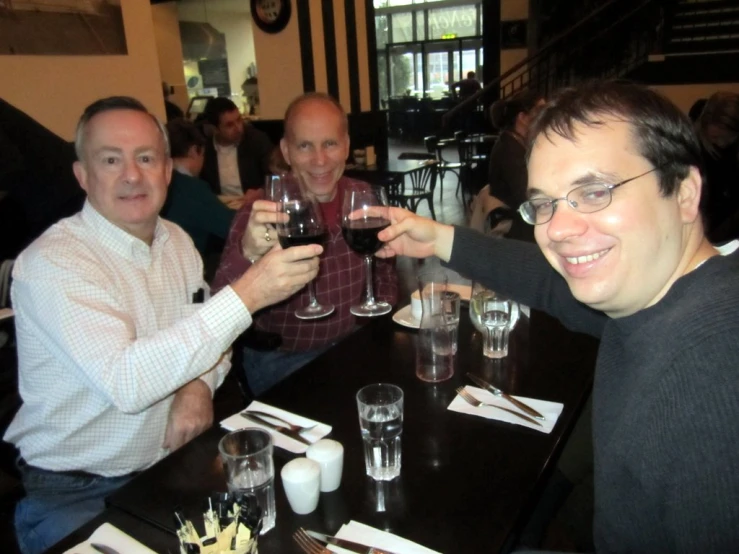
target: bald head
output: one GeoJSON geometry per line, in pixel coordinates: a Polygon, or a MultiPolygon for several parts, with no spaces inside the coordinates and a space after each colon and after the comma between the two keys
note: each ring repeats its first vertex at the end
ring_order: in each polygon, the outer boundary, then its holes
{"type": "Polygon", "coordinates": [[[285,134],[280,143],[281,151],[292,172],[309,192],[321,202],[328,202],[335,197],[338,182],[342,175],[349,152],[349,143],[347,116],[340,104],[334,98],[322,93],[309,93],[296,98],[287,108],[285,116],[285,134]]]}
{"type": "Polygon", "coordinates": [[[326,93],[316,92],[309,92],[295,98],[289,105],[286,110],[284,118],[284,132],[286,137],[293,136],[295,129],[295,124],[296,120],[310,114],[318,106],[333,108],[340,118],[342,128],[338,131],[343,134],[348,134],[348,119],[346,113],[340,103],[334,98],[326,93]]]}

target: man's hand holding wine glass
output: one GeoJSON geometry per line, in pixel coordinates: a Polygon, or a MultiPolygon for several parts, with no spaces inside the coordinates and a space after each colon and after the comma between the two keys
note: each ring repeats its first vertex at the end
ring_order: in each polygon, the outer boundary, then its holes
{"type": "Polygon", "coordinates": [[[403,255],[418,258],[425,258],[431,256],[436,256],[445,261],[449,261],[454,235],[454,228],[450,225],[441,224],[431,219],[419,216],[412,212],[401,208],[391,207],[387,208],[377,208],[379,217],[384,217],[390,221],[391,225],[378,233],[378,237],[385,245],[377,252],[376,257],[387,258],[399,255],[403,255]]]}
{"type": "Polygon", "coordinates": [[[314,279],[318,272],[319,266],[319,257],[323,251],[323,247],[317,244],[310,244],[282,249],[275,238],[275,245],[259,260],[255,263],[237,280],[230,284],[252,314],[265,307],[285,300],[297,292],[314,279]]]}
{"type": "Polygon", "coordinates": [[[288,216],[279,212],[277,203],[269,200],[256,200],[252,207],[252,212],[250,217],[242,239],[242,252],[245,258],[256,261],[267,253],[277,242],[277,234],[275,227],[277,224],[286,222],[288,216]]]}

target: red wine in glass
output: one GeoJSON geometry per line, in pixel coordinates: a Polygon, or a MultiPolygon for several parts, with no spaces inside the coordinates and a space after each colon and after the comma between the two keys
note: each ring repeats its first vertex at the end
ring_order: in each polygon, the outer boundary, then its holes
{"type": "Polygon", "coordinates": [[[387,195],[384,188],[376,186],[371,186],[361,183],[353,183],[346,188],[342,208],[342,234],[348,245],[355,251],[364,256],[366,281],[366,299],[362,304],[351,306],[350,312],[356,316],[367,317],[379,316],[389,313],[392,307],[389,303],[375,300],[373,282],[373,255],[383,246],[376,234],[390,225],[387,219],[377,216],[377,207],[388,207],[387,195]]]}
{"type": "MultiPolygon", "coordinates": [[[[278,239],[282,248],[312,244],[320,244],[326,241],[328,237],[328,232],[322,217],[320,208],[314,200],[300,194],[298,188],[292,197],[287,199],[283,188],[283,201],[279,202],[278,207],[279,211],[288,215],[288,221],[277,225],[278,239]]],[[[310,281],[309,286],[309,304],[295,311],[295,315],[300,319],[314,319],[327,316],[335,310],[334,305],[322,305],[317,301],[315,289],[315,281],[310,281]]]]}
{"type": "Polygon", "coordinates": [[[356,252],[363,255],[373,255],[381,248],[383,243],[376,237],[378,233],[389,226],[390,222],[386,219],[378,217],[367,217],[369,218],[350,221],[346,221],[342,229],[342,233],[347,244],[356,252]]]}

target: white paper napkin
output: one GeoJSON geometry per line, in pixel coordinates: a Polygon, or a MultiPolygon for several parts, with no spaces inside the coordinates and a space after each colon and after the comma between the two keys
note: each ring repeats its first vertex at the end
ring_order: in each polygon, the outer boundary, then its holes
{"type": "MultiPolygon", "coordinates": [[[[274,445],[295,453],[303,453],[307,450],[308,446],[292,438],[277,432],[264,426],[246,419],[239,414],[243,411],[254,410],[274,415],[290,423],[307,427],[316,425],[312,430],[300,433],[303,437],[312,443],[319,440],[331,432],[333,427],[254,400],[247,408],[223,420],[220,425],[225,429],[231,431],[247,427],[259,427],[269,432],[273,439],[274,445]]],[[[281,425],[275,421],[275,425],[281,425]]]]}
{"type": "Polygon", "coordinates": [[[96,529],[89,539],[66,551],[65,554],[100,554],[92,548],[91,543],[97,543],[110,547],[122,553],[129,554],[156,554],[156,552],[146,547],[128,535],[109,523],[105,523],[96,529]]]}
{"type": "MultiPolygon", "coordinates": [[[[541,413],[546,419],[540,421],[541,426],[535,425],[505,411],[490,407],[474,407],[457,395],[447,408],[450,410],[524,426],[547,434],[551,432],[557,420],[563,409],[563,404],[517,396],[513,396],[541,413]]],[[[476,398],[482,402],[518,411],[520,410],[507,401],[486,390],[466,385],[465,389],[476,398]]]]}
{"type": "MultiPolygon", "coordinates": [[[[390,551],[396,554],[441,554],[411,541],[352,520],[347,524],[343,525],[335,537],[390,551]]],[[[352,552],[334,545],[326,545],[330,550],[337,553],[346,553],[350,554],[352,552]]]]}

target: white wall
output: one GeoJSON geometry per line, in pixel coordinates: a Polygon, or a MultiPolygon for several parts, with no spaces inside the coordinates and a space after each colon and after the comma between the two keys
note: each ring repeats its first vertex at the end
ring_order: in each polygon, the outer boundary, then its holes
{"type": "Polygon", "coordinates": [[[128,51],[126,56],[0,56],[0,97],[22,110],[51,130],[64,138],[71,140],[77,120],[86,106],[97,99],[112,95],[128,95],[138,98],[160,118],[165,116],[158,59],[149,0],[127,0],[121,3],[128,51]]]}
{"type": "Polygon", "coordinates": [[[245,0],[239,2],[220,0],[211,0],[206,3],[202,0],[192,0],[177,3],[180,21],[206,22],[225,35],[230,83],[232,94],[242,94],[241,85],[247,77],[246,70],[249,65],[256,62],[252,20],[249,9],[249,2],[245,0]]]}
{"type": "Polygon", "coordinates": [[[152,5],[152,14],[161,80],[174,88],[174,92],[169,99],[185,111],[188,105],[188,98],[183,69],[182,48],[179,27],[177,4],[173,2],[152,5]]]}

